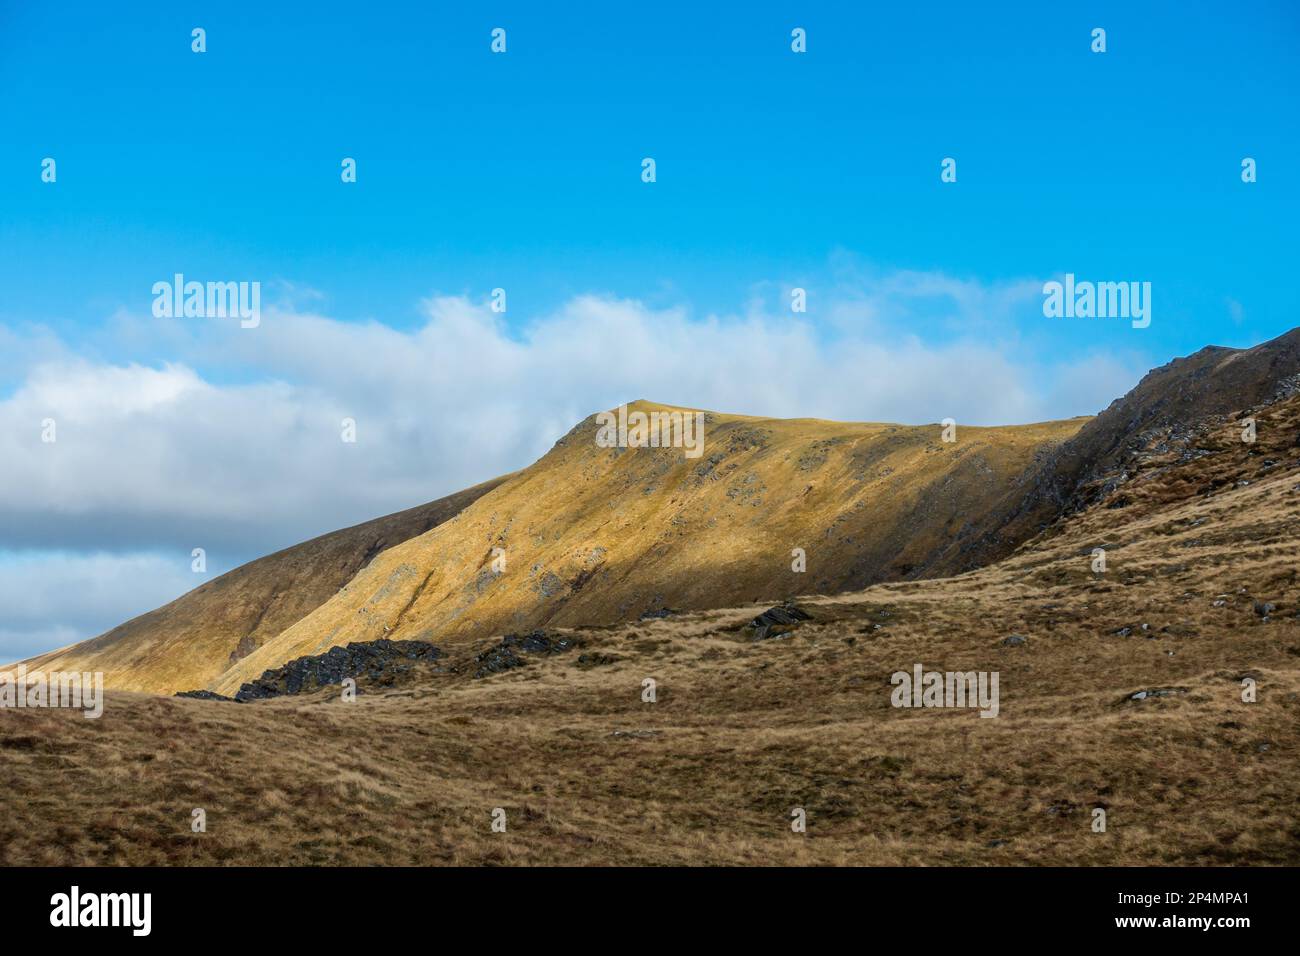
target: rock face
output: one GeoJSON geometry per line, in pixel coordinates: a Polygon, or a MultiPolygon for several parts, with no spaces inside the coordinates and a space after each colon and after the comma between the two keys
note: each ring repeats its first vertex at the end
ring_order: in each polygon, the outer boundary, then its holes
{"type": "Polygon", "coordinates": [[[181,691],[173,695],[177,697],[204,700],[227,702],[237,702],[235,698],[229,697],[206,690],[181,691]]]}
{"type": "Polygon", "coordinates": [[[1124,698],[1128,701],[1141,701],[1154,698],[1182,695],[1188,692],[1187,688],[1181,687],[1167,687],[1163,688],[1155,688],[1145,689],[1131,694],[1124,698]]]}
{"type": "MultiPolygon", "coordinates": [[[[278,668],[267,670],[255,681],[244,684],[233,699],[242,702],[314,691],[326,686],[339,685],[347,678],[360,678],[371,682],[382,683],[409,672],[415,662],[435,662],[442,656],[441,650],[433,644],[420,641],[397,641],[382,639],[377,641],[351,644],[333,648],[321,655],[298,658],[278,668]]],[[[230,700],[203,690],[181,695],[230,700]]]]}

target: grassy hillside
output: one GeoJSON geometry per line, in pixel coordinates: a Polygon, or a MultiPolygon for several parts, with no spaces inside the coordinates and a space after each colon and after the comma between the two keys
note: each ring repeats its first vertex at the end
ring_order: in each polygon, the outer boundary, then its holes
{"type": "MultiPolygon", "coordinates": [[[[933,575],[946,569],[933,559],[970,516],[989,510],[1044,452],[1072,435],[1085,420],[999,428],[959,427],[955,443],[941,441],[941,428],[758,418],[707,412],[703,454],[689,459],[680,448],[599,448],[595,416],[574,427],[549,453],[441,526],[381,553],[339,593],[224,673],[211,687],[230,696],[266,669],[349,642],[391,638],[454,642],[543,625],[562,626],[612,624],[660,611],[701,609],[810,591],[829,593],[914,575],[922,565],[933,575]],[[793,571],[795,548],[804,550],[807,571],[793,571]]],[[[670,408],[638,401],[634,411],[670,408]]]]}
{"type": "Polygon", "coordinates": [[[1149,447],[1181,444],[1202,420],[1223,418],[1300,390],[1300,329],[1245,350],[1211,346],[1150,371],[1135,388],[1083,425],[1076,434],[1044,455],[1027,477],[992,508],[971,515],[971,521],[937,559],[945,568],[970,569],[1001,559],[1015,547],[1066,515],[1094,502],[1125,480],[1131,463],[1149,447]]]}
{"type": "MultiPolygon", "coordinates": [[[[1120,483],[997,565],[953,578],[881,584],[853,594],[800,599],[813,618],[782,637],[756,642],[745,625],[765,604],[561,632],[579,646],[481,678],[480,658],[499,638],[474,639],[451,648],[441,669],[343,700],[336,689],[247,705],[113,693],[100,721],[65,711],[10,711],[0,730],[0,863],[710,864],[1300,864],[1300,395],[1258,409],[1258,442],[1243,444],[1233,415],[1139,444],[1120,483]],[[997,670],[1001,678],[1000,716],[982,720],[974,710],[908,710],[891,707],[889,675],[918,663],[935,670],[997,670]],[[194,807],[207,810],[208,832],[190,832],[194,807]],[[789,828],[794,807],[807,810],[807,834],[789,828]],[[491,832],[492,810],[506,811],[507,832],[491,832]],[[1241,700],[1245,678],[1257,681],[1258,702],[1241,700]],[[657,680],[657,702],[642,701],[642,681],[657,680]],[[1096,807],[1108,813],[1105,834],[1090,827],[1096,807]],[[1091,554],[1107,549],[1107,570],[1094,573],[1091,554]]],[[[591,466],[593,482],[613,466],[591,466]]]]}
{"type": "Polygon", "coordinates": [[[96,638],[26,661],[29,670],[103,671],[106,683],[115,688],[163,693],[205,685],[337,593],[370,560],[385,549],[428,530],[449,519],[505,479],[496,479],[428,504],[328,534],[246,564],[199,587],[167,605],[133,619],[96,638]]]}

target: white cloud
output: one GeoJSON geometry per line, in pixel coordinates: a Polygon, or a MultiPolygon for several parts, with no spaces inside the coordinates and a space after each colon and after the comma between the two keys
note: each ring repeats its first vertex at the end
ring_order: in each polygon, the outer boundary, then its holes
{"type": "MultiPolygon", "coordinates": [[[[854,323],[887,310],[895,330],[967,322],[984,309],[999,319],[1023,297],[1020,283],[984,290],[977,283],[903,272],[852,291],[847,283],[821,309],[829,323],[789,313],[786,287],[771,313],[752,303],[742,316],[692,316],[683,308],[652,309],[633,300],[579,296],[555,312],[512,327],[483,305],[450,296],[428,300],[424,325],[411,331],[268,307],[258,329],[240,329],[234,320],[163,320],[119,314],[111,322],[115,342],[163,342],[171,360],[150,365],[99,362],[51,344],[47,335],[0,408],[0,548],[187,553],[204,546],[214,565],[228,566],[326,531],[423,502],[532,462],[575,423],[594,411],[636,398],[749,414],[922,423],[950,416],[965,424],[1002,424],[1096,412],[1136,382],[1138,369],[1083,355],[1046,363],[1021,353],[1004,320],[939,344],[908,334],[883,337],[876,322],[854,323]],[[357,444],[340,440],[342,418],[357,420],[357,444]],[[57,421],[57,442],[41,443],[41,421],[57,421]]],[[[68,565],[65,574],[53,559],[34,563],[60,593],[81,588],[97,572],[133,597],[101,601],[101,613],[70,616],[57,603],[36,605],[17,588],[9,597],[25,608],[27,634],[90,635],[179,593],[194,582],[164,574],[158,587],[128,587],[127,577],[154,573],[142,565],[68,565]]]]}

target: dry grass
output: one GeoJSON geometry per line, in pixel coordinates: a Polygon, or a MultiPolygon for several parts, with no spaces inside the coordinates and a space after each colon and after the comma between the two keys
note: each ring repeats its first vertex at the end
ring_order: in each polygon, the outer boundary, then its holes
{"type": "Polygon", "coordinates": [[[240,705],[115,693],[98,722],[68,712],[0,711],[0,863],[207,864],[1294,864],[1300,861],[1300,589],[1299,400],[1262,413],[1259,445],[1247,448],[1225,431],[1213,455],[1181,466],[1155,456],[1118,492],[1128,505],[1085,512],[993,567],[952,579],[882,585],[854,594],[804,600],[815,617],[784,638],[752,644],[738,628],[764,604],[574,632],[585,646],[479,681],[464,665],[485,640],[450,644],[455,671],[345,703],[332,693],[240,705]],[[1002,714],[981,720],[974,710],[893,710],[888,675],[918,663],[937,670],[999,670],[1002,714]],[[1131,693],[1156,686],[1185,689],[1175,696],[1130,702],[1131,693]],[[1240,680],[1249,674],[1258,681],[1259,702],[1242,703],[1240,680]],[[1088,552],[1107,546],[1109,571],[1093,575],[1088,552]],[[808,834],[790,832],[792,807],[807,809],[808,834]],[[189,831],[193,807],[207,809],[208,833],[189,831]],[[1108,832],[1091,832],[1091,809],[1107,808],[1108,832]],[[492,808],[507,810],[508,832],[491,832],[492,808]],[[658,681],[658,702],[640,701],[644,677],[658,681]],[[604,654],[614,662],[580,667],[578,654],[604,654]],[[1279,606],[1266,622],[1252,607],[1256,598],[1279,606]],[[1023,647],[1001,645],[1011,632],[1028,636],[1023,647]]]}

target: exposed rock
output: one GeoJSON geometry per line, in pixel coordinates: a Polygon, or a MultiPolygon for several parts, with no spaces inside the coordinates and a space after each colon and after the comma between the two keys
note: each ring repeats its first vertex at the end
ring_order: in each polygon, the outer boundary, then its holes
{"type": "Polygon", "coordinates": [[[1006,638],[1000,643],[1004,646],[1022,646],[1027,643],[1027,639],[1025,636],[1018,634],[1012,634],[1006,638]]]}
{"type": "Polygon", "coordinates": [[[778,637],[789,632],[802,621],[810,620],[812,616],[791,601],[787,601],[771,608],[754,618],[746,627],[752,630],[751,640],[756,641],[778,637]]]}
{"type": "Polygon", "coordinates": [[[1241,350],[1212,346],[1148,372],[1138,385],[1056,447],[1043,450],[1000,506],[979,513],[940,559],[928,558],[930,568],[955,560],[958,569],[986,565],[1011,553],[1016,546],[1047,526],[1103,500],[1110,509],[1129,506],[1137,499],[1126,490],[1148,445],[1199,450],[1210,444],[1203,429],[1220,427],[1223,416],[1236,416],[1239,409],[1282,397],[1278,382],[1300,376],[1300,330],[1293,330],[1253,348],[1241,350]]]}
{"type": "Polygon", "coordinates": [[[230,697],[206,690],[193,690],[178,692],[173,696],[177,697],[207,700],[231,702],[239,702],[234,698],[230,697]]]}
{"type": "Polygon", "coordinates": [[[1126,697],[1125,700],[1132,701],[1141,701],[1152,698],[1180,695],[1187,693],[1187,688],[1173,687],[1155,688],[1141,690],[1126,697]]]}
{"type": "Polygon", "coordinates": [[[564,589],[564,583],[560,577],[553,572],[547,570],[543,575],[539,583],[535,586],[535,590],[545,598],[553,597],[561,593],[564,589]]]}
{"type": "Polygon", "coordinates": [[[654,619],[662,619],[680,613],[674,610],[666,608],[661,608],[657,609],[644,611],[638,618],[642,621],[654,619]]]}
{"type": "Polygon", "coordinates": [[[482,678],[511,669],[524,666],[526,662],[518,653],[547,655],[571,650],[577,643],[573,638],[556,635],[549,635],[544,630],[538,629],[523,635],[511,633],[503,637],[499,644],[475,656],[475,678],[482,678]]]}
{"type": "Polygon", "coordinates": [[[341,647],[334,647],[324,654],[298,658],[278,668],[267,670],[255,681],[243,684],[234,699],[243,702],[314,691],[325,686],[340,685],[344,679],[363,677],[375,682],[408,671],[413,662],[431,662],[443,656],[439,648],[427,642],[380,639],[375,641],[354,643],[341,647]]]}
{"type": "Polygon", "coordinates": [[[232,666],[242,659],[250,654],[258,648],[258,643],[251,633],[243,635],[236,647],[230,654],[229,661],[230,666],[232,666]]]}

